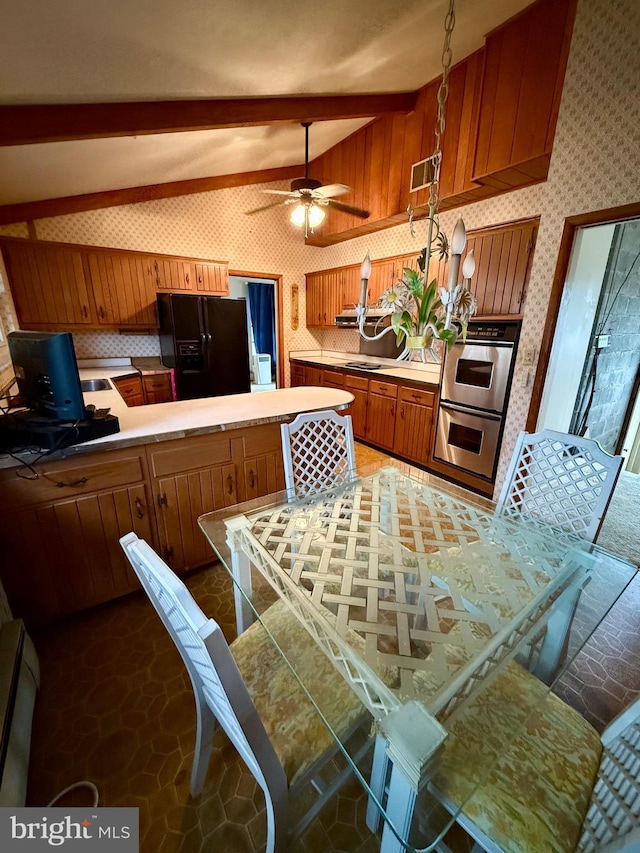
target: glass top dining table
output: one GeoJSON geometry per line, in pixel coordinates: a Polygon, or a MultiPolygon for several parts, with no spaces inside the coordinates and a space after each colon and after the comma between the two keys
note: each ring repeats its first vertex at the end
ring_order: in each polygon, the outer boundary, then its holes
{"type": "MultiPolygon", "coordinates": [[[[500,516],[491,502],[399,462],[336,488],[296,500],[283,491],[201,516],[198,524],[233,579],[237,627],[239,634],[282,599],[358,697],[372,750],[367,753],[332,731],[336,744],[368,794],[367,824],[381,833],[382,852],[434,850],[483,781],[482,772],[451,782],[455,768],[445,758],[459,732],[455,725],[471,702],[492,701],[488,687],[511,667],[525,667],[538,678],[528,700],[510,714],[495,760],[526,727],[531,715],[542,712],[554,686],[636,574],[638,568],[571,534],[534,521],[500,516]],[[442,794],[455,787],[455,798],[442,794]]],[[[312,708],[330,729],[331,691],[310,685],[297,648],[266,619],[265,628],[308,694],[312,708]]]]}

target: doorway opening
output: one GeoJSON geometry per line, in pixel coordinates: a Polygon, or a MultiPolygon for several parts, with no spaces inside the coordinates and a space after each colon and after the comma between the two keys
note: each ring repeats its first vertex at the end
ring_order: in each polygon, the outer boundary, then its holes
{"type": "Polygon", "coordinates": [[[640,404],[638,400],[640,369],[640,218],[576,228],[560,303],[537,420],[536,429],[548,428],[596,439],[607,452],[625,456],[625,469],[637,473],[640,469],[640,404]]]}
{"type": "Polygon", "coordinates": [[[281,278],[247,273],[232,273],[229,277],[229,296],[233,298],[241,298],[246,300],[250,360],[251,392],[274,390],[279,387],[282,368],[281,361],[281,278]]]}

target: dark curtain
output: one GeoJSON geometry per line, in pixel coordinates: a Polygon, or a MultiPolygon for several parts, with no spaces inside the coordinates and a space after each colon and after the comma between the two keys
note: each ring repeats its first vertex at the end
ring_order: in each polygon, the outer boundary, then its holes
{"type": "Polygon", "coordinates": [[[264,283],[248,282],[248,291],[249,305],[257,354],[271,354],[272,366],[275,365],[275,320],[274,287],[273,283],[264,283]]]}

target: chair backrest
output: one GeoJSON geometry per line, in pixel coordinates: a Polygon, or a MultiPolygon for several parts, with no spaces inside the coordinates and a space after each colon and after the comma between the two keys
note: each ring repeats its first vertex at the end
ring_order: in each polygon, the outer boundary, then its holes
{"type": "Polygon", "coordinates": [[[603,751],[596,781],[583,825],[583,832],[577,849],[583,853],[604,853],[608,851],[638,851],[640,847],[640,696],[612,721],[602,734],[603,751]]]}
{"type": "Polygon", "coordinates": [[[287,784],[284,772],[249,694],[219,625],[212,619],[206,617],[184,584],[145,541],[138,538],[135,533],[130,533],[119,540],[143,587],[180,653],[190,676],[196,699],[199,741],[205,703],[226,733],[265,792],[268,808],[274,791],[286,795],[287,784]]]}
{"type": "Polygon", "coordinates": [[[291,423],[281,424],[282,445],[286,488],[291,497],[303,497],[333,486],[342,484],[356,477],[354,443],[351,417],[340,415],[332,410],[299,414],[291,423]]]}
{"type": "Polygon", "coordinates": [[[524,515],[534,520],[548,523],[593,542],[597,536],[621,469],[623,458],[606,453],[597,441],[550,430],[529,434],[523,431],[518,438],[497,506],[496,513],[504,515],[524,515]]]}

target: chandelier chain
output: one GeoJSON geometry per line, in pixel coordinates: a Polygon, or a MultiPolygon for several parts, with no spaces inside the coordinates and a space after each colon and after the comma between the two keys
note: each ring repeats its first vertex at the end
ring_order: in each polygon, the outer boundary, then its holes
{"type": "Polygon", "coordinates": [[[455,0],[449,0],[449,8],[445,20],[445,35],[442,53],[442,76],[437,95],[438,108],[435,129],[435,150],[434,155],[435,167],[434,178],[430,186],[429,204],[430,214],[434,215],[438,204],[440,169],[442,154],[441,147],[445,129],[445,109],[449,91],[449,73],[452,60],[451,38],[455,23],[455,0]]]}

